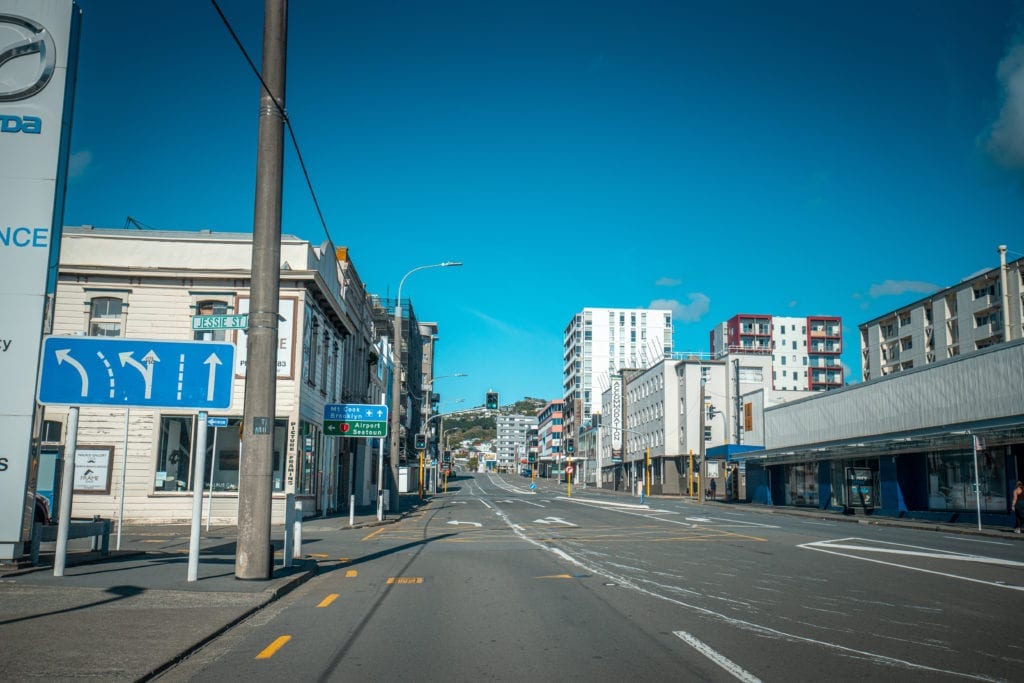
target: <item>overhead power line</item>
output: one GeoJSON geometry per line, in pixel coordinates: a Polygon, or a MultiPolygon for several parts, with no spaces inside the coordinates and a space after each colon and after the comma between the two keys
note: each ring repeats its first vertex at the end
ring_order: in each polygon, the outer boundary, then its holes
{"type": "Polygon", "coordinates": [[[211,0],[211,3],[253,72],[261,84],[264,90],[272,99],[287,128],[295,152],[322,227],[328,240],[333,244],[334,240],[331,237],[299,145],[289,117],[281,105],[279,98],[271,92],[258,69],[244,47],[229,21],[219,6],[217,0],[211,0]]]}

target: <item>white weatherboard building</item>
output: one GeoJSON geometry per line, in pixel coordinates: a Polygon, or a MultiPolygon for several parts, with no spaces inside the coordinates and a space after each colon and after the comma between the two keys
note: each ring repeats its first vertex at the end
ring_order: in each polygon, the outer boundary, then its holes
{"type": "MultiPolygon", "coordinates": [[[[111,230],[65,227],[53,314],[53,335],[178,341],[211,339],[235,343],[234,384],[229,408],[212,414],[226,419],[227,426],[208,430],[205,480],[212,491],[211,515],[214,523],[233,523],[237,518],[239,461],[246,447],[239,439],[244,397],[245,331],[193,329],[193,316],[245,314],[248,305],[252,240],[250,233],[173,232],[111,230]]],[[[337,259],[337,250],[328,242],[318,246],[285,234],[281,241],[281,287],[279,307],[276,413],[273,418],[274,450],[272,481],[274,521],[283,522],[285,494],[294,493],[308,515],[347,507],[350,481],[356,504],[369,504],[374,499],[378,440],[327,436],[323,428],[324,404],[379,403],[389,378],[382,368],[370,301],[350,261],[337,259]]],[[[123,502],[125,520],[150,523],[181,522],[191,518],[198,411],[142,406],[129,407],[81,406],[77,437],[78,452],[90,458],[76,464],[72,515],[116,517],[123,502]]],[[[39,480],[53,479],[50,468],[67,443],[67,407],[48,405],[45,409],[39,480]]],[[[121,370],[114,363],[110,375],[116,381],[121,370]]]]}
{"type": "Polygon", "coordinates": [[[563,360],[563,390],[566,409],[571,411],[578,401],[582,412],[574,416],[577,427],[602,409],[602,394],[609,388],[612,376],[627,368],[646,368],[664,358],[672,356],[672,311],[665,309],[586,308],[574,315],[564,331],[563,360]]]}

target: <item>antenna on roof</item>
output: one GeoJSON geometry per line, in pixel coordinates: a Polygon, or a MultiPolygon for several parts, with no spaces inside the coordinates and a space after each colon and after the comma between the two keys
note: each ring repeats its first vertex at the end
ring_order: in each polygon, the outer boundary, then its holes
{"type": "Polygon", "coordinates": [[[127,216],[124,227],[125,228],[133,227],[140,230],[144,229],[148,229],[152,230],[153,228],[140,222],[131,216],[127,216]]]}

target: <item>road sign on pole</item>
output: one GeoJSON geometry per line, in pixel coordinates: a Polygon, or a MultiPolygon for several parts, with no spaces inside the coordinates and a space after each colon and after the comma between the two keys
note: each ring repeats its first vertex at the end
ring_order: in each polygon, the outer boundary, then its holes
{"type": "Polygon", "coordinates": [[[211,330],[248,329],[248,314],[238,314],[236,315],[197,315],[192,317],[192,330],[211,330]]]}
{"type": "Polygon", "coordinates": [[[324,410],[324,433],[328,436],[338,436],[372,438],[381,438],[387,436],[388,416],[388,409],[386,405],[368,404],[326,404],[324,410]]]}
{"type": "Polygon", "coordinates": [[[46,405],[104,405],[125,407],[199,409],[225,409],[231,405],[235,345],[229,343],[198,341],[166,341],[103,337],[71,337],[49,336],[44,339],[37,396],[39,403],[46,405]]]}

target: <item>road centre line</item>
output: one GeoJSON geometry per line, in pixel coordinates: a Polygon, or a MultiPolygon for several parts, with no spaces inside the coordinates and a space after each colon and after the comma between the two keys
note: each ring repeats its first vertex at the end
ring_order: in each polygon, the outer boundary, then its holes
{"type": "Polygon", "coordinates": [[[268,659],[274,656],[275,653],[288,642],[290,641],[291,637],[290,635],[283,635],[276,639],[259,653],[257,654],[256,659],[268,659]]]}
{"type": "Polygon", "coordinates": [[[943,669],[853,648],[784,631],[736,618],[696,604],[690,603],[644,588],[628,578],[612,573],[601,567],[586,563],[559,548],[530,538],[522,531],[515,529],[505,513],[498,509],[497,513],[519,538],[534,546],[552,553],[566,561],[596,575],[601,576],[619,585],[645,595],[673,604],[744,630],[778,639],[815,645],[845,653],[883,665],[907,668],[913,670],[934,672],[976,680],[989,681],[995,680],[986,676],[943,669]]]}
{"type": "Polygon", "coordinates": [[[704,643],[690,634],[684,631],[674,631],[673,634],[688,644],[738,680],[748,683],[760,683],[760,679],[739,666],[704,643]]]}

